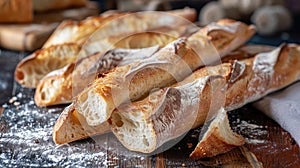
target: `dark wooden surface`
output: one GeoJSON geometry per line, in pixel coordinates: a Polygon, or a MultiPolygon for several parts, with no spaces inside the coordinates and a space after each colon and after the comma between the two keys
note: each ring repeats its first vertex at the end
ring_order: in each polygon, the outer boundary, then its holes
{"type": "Polygon", "coordinates": [[[3,49],[0,48],[0,105],[1,105],[7,101],[8,101],[10,97],[12,97],[14,85],[14,78],[13,73],[16,66],[19,61],[27,55],[28,55],[28,53],[22,52],[11,51],[3,49]]]}
{"type": "MultiPolygon", "coordinates": [[[[64,145],[54,145],[51,133],[53,124],[61,111],[63,110],[63,106],[47,108],[39,108],[34,105],[32,97],[33,90],[29,89],[18,88],[15,102],[4,104],[4,110],[0,118],[0,167],[18,166],[49,167],[117,167],[206,167],[209,165],[216,167],[222,166],[222,161],[213,161],[213,159],[196,160],[189,158],[189,155],[197,143],[201,128],[192,130],[177,144],[173,147],[161,153],[150,156],[129,151],[123,147],[111,133],[64,145]]],[[[240,133],[250,140],[245,146],[250,151],[256,155],[257,159],[267,167],[298,167],[300,164],[300,152],[299,147],[291,137],[289,133],[285,131],[276,123],[249,105],[229,113],[231,123],[233,130],[240,133]],[[241,127],[241,123],[255,124],[255,128],[249,128],[241,127]],[[251,142],[251,140],[259,141],[257,143],[251,142]]]]}

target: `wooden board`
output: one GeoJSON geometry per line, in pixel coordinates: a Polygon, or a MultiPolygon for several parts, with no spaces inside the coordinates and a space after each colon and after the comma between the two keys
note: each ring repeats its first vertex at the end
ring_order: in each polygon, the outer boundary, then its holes
{"type": "Polygon", "coordinates": [[[58,26],[59,22],[68,19],[77,20],[81,20],[89,16],[96,15],[99,13],[98,7],[95,3],[91,2],[86,7],[56,11],[45,13],[38,13],[34,15],[34,19],[33,23],[27,24],[0,24],[0,47],[14,50],[23,51],[33,51],[41,47],[49,37],[54,30],[58,26]]]}

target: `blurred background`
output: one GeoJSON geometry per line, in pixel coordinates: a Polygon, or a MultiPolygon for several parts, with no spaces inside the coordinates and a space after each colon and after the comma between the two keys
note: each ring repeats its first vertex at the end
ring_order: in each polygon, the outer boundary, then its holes
{"type": "Polygon", "coordinates": [[[196,9],[198,13],[198,21],[201,25],[205,25],[211,22],[216,21],[222,18],[229,18],[243,21],[243,22],[255,24],[258,30],[258,34],[267,37],[281,35],[284,40],[290,39],[288,32],[295,33],[295,37],[290,40],[300,38],[296,31],[299,30],[299,22],[300,6],[299,1],[295,0],[161,0],[163,1],[155,0],[125,0],[107,1],[100,0],[96,1],[99,5],[101,11],[107,11],[105,10],[115,9],[123,11],[132,11],[155,10],[165,10],[180,9],[186,7],[190,7],[196,9]]]}
{"type": "Polygon", "coordinates": [[[16,65],[19,61],[32,52],[40,48],[59,24],[65,20],[81,20],[87,17],[97,15],[111,10],[128,11],[146,11],[153,10],[162,11],[176,9],[180,9],[186,7],[195,8],[197,11],[197,25],[201,26],[223,18],[230,18],[243,21],[249,24],[255,24],[258,32],[248,43],[253,43],[275,45],[279,45],[284,42],[300,43],[300,24],[299,20],[300,16],[300,6],[298,0],[0,0],[0,105],[7,101],[13,92],[14,86],[13,72],[16,65]]]}

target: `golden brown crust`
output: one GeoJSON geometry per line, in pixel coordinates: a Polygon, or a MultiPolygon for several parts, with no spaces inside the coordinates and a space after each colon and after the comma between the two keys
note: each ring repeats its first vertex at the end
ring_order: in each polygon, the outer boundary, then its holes
{"type": "Polygon", "coordinates": [[[197,146],[193,152],[191,153],[190,157],[195,158],[201,158],[212,157],[220,154],[225,153],[233,149],[234,147],[241,146],[246,142],[244,137],[233,132],[230,127],[229,122],[226,111],[224,109],[220,109],[217,115],[209,126],[207,130],[199,142],[197,146]]]}
{"type": "Polygon", "coordinates": [[[90,126],[87,124],[85,119],[78,113],[76,111],[73,105],[72,104],[64,110],[56,122],[53,128],[53,139],[56,144],[63,144],[90,137],[94,135],[97,135],[106,133],[110,131],[110,129],[108,123],[104,123],[100,125],[94,127],[90,126]]]}
{"type": "Polygon", "coordinates": [[[41,80],[37,86],[34,98],[35,102],[37,106],[44,106],[60,104],[70,103],[72,99],[72,75],[71,75],[74,69],[76,64],[72,63],[61,69],[54,71],[55,75],[48,75],[41,79],[41,80]]]}
{"type": "Polygon", "coordinates": [[[96,72],[86,73],[87,71],[94,62],[102,56],[101,52],[96,54],[82,59],[80,59],[74,63],[71,63],[63,68],[53,71],[45,76],[45,77],[41,79],[36,89],[35,96],[34,95],[35,102],[37,106],[48,106],[61,104],[70,103],[73,97],[77,95],[78,92],[88,85],[90,81],[91,81],[95,78],[96,72]]]}
{"type": "Polygon", "coordinates": [[[231,62],[235,60],[241,60],[249,58],[254,56],[259,53],[265,52],[269,52],[277,47],[266,45],[256,45],[250,44],[252,45],[246,45],[242,46],[236,50],[233,51],[225,57],[222,58],[222,62],[231,62]]]}
{"type": "Polygon", "coordinates": [[[44,48],[51,47],[49,46],[54,45],[66,43],[74,43],[81,44],[85,42],[90,36],[93,33],[103,25],[112,20],[126,14],[122,14],[118,13],[117,14],[113,14],[106,16],[98,16],[90,17],[82,21],[70,21],[72,20],[63,21],[56,29],[46,42],[43,47],[44,48]]]}
{"type": "Polygon", "coordinates": [[[15,72],[15,78],[18,83],[25,87],[35,88],[40,80],[47,74],[52,71],[61,68],[70,63],[76,60],[81,48],[77,45],[72,43],[66,43],[68,44],[58,45],[52,46],[46,49],[39,50],[35,52],[21,61],[17,66],[15,72]]]}
{"type": "Polygon", "coordinates": [[[294,44],[284,44],[266,55],[267,54],[259,54],[254,58],[242,61],[246,66],[245,70],[239,78],[238,80],[233,83],[229,83],[226,93],[227,97],[229,98],[226,102],[226,106],[228,110],[234,109],[242,106],[250,101],[254,101],[267,94],[275,90],[277,90],[290,84],[298,80],[300,72],[297,71],[300,69],[300,57],[299,46],[294,44]]]}
{"type": "Polygon", "coordinates": [[[249,38],[253,36],[255,32],[256,31],[254,26],[252,25],[249,26],[241,22],[239,22],[234,20],[226,19],[222,19],[215,23],[212,23],[206,26],[202,29],[201,28],[201,33],[208,36],[218,51],[221,56],[225,55],[237,48],[237,47],[234,46],[238,46],[243,45],[239,42],[243,41],[246,42],[249,38]]]}
{"type": "MultiPolygon", "coordinates": [[[[141,32],[145,32],[155,30],[162,27],[171,27],[171,29],[176,30],[181,26],[194,26],[193,23],[185,19],[183,19],[175,15],[168,14],[167,12],[143,12],[141,13],[130,13],[126,15],[122,16],[111,21],[104,25],[97,31],[85,42],[83,47],[86,52],[85,54],[88,55],[99,51],[100,49],[94,46],[101,46],[106,44],[101,43],[103,39],[110,40],[106,38],[117,35],[120,37],[114,43],[129,35],[141,32]],[[118,25],[118,28],[115,26],[118,25]]],[[[176,36],[171,32],[161,32],[171,36],[176,36]]]]}
{"type": "Polygon", "coordinates": [[[145,48],[157,45],[161,47],[163,47],[181,36],[181,33],[176,29],[174,29],[168,28],[167,32],[172,32],[167,34],[162,34],[164,33],[162,32],[166,30],[161,31],[158,28],[156,31],[150,32],[137,32],[133,34],[125,35],[125,38],[119,38],[123,36],[124,35],[115,35],[108,38],[109,43],[113,45],[116,48],[125,48],[130,49],[145,48]]]}

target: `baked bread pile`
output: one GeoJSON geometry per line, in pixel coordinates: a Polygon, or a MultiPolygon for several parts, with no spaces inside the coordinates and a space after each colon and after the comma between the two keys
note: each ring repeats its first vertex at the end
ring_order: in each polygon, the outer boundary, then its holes
{"type": "Polygon", "coordinates": [[[168,35],[172,37],[177,38],[185,33],[188,27],[192,25],[190,21],[182,19],[180,22],[175,18],[182,16],[186,16],[191,19],[190,15],[196,15],[195,10],[189,9],[182,9],[167,15],[155,14],[148,12],[144,14],[115,13],[105,14],[95,17],[91,17],[79,22],[71,21],[63,22],[55,31],[46,43],[42,49],[35,52],[30,56],[20,62],[16,68],[15,74],[15,78],[17,82],[26,87],[35,88],[41,79],[43,77],[50,72],[61,68],[81,58],[83,58],[98,52],[103,53],[118,46],[132,48],[147,47],[160,40],[159,44],[163,45],[165,42],[157,37],[153,38],[148,34],[143,37],[130,37],[129,36],[149,31],[163,32],[168,30],[168,35]],[[146,43],[142,43],[136,42],[141,38],[148,42],[146,43]],[[129,40],[123,39],[127,37],[129,40]],[[170,25],[174,26],[176,27],[170,27],[170,25]]]}
{"type": "Polygon", "coordinates": [[[269,93],[285,87],[299,79],[300,75],[300,47],[295,44],[284,44],[278,47],[248,45],[244,45],[252,36],[255,32],[255,27],[237,21],[224,19],[201,28],[192,24],[195,14],[194,10],[185,9],[166,14],[142,14],[134,15],[123,13],[116,13],[87,19],[78,23],[63,23],[55,32],[43,48],[21,62],[16,69],[16,80],[23,86],[36,88],[35,99],[37,106],[44,106],[71,103],[62,113],[58,119],[53,129],[53,141],[58,144],[63,144],[112,131],[122,144],[130,150],[145,153],[152,153],[164,144],[183,135],[191,129],[206,124],[206,129],[197,146],[190,156],[194,158],[212,157],[230,150],[245,143],[245,139],[231,130],[226,112],[243,106],[264,96],[269,93]],[[174,14],[191,20],[174,19],[174,14]]]}

